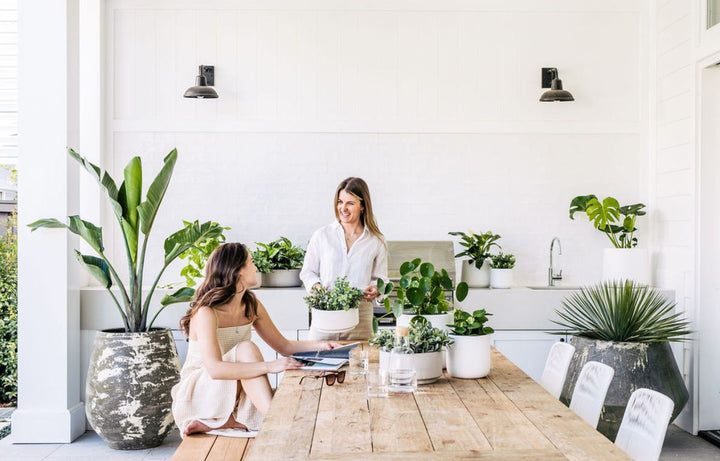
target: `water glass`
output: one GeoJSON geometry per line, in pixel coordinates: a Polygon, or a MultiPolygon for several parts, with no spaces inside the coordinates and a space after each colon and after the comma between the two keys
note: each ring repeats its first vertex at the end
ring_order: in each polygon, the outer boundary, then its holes
{"type": "Polygon", "coordinates": [[[374,368],[369,369],[366,375],[367,389],[367,394],[368,398],[387,397],[388,395],[388,377],[386,371],[383,369],[372,367],[374,368]]]}
{"type": "Polygon", "coordinates": [[[363,375],[367,373],[368,369],[368,350],[362,350],[361,347],[356,347],[350,350],[349,357],[349,370],[350,374],[355,375],[363,375]]]}
{"type": "Polygon", "coordinates": [[[388,372],[389,379],[388,381],[389,385],[388,387],[390,392],[395,393],[409,393],[417,391],[417,375],[415,369],[395,369],[388,372]]]}

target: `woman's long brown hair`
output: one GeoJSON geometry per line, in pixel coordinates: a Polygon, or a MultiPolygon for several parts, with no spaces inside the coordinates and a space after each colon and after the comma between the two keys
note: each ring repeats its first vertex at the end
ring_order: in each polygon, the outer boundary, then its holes
{"type": "MultiPolygon", "coordinates": [[[[220,246],[210,255],[206,267],[206,278],[195,293],[189,309],[184,317],[180,321],[180,326],[189,337],[190,320],[200,307],[207,306],[212,308],[229,302],[236,293],[237,282],[242,268],[248,260],[249,253],[245,245],[238,243],[225,243],[220,246]]],[[[251,291],[246,289],[243,295],[242,302],[245,308],[245,316],[252,321],[257,317],[257,299],[251,291]]]]}
{"type": "Polygon", "coordinates": [[[374,216],[368,185],[363,179],[356,177],[349,177],[340,182],[336,190],[333,206],[336,218],[339,223],[340,219],[337,205],[339,198],[339,193],[343,190],[359,199],[363,208],[360,219],[362,225],[368,228],[369,232],[378,238],[381,242],[385,243],[383,235],[379,229],[374,216]]]}

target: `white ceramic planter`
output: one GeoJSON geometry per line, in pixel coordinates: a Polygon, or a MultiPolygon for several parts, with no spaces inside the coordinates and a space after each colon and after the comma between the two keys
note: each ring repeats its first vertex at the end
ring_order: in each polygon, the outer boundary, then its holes
{"type": "Polygon", "coordinates": [[[291,269],[289,270],[275,270],[263,275],[263,286],[268,287],[294,287],[301,286],[301,281],[299,276],[300,272],[300,269],[291,269]]]}
{"type": "Polygon", "coordinates": [[[352,330],[359,322],[359,309],[357,308],[347,310],[329,311],[315,309],[311,309],[312,315],[312,327],[319,331],[331,333],[340,333],[352,330]]]}
{"type": "Polygon", "coordinates": [[[513,269],[507,269],[491,268],[490,274],[491,286],[493,288],[504,289],[511,288],[513,281],[513,269]]]}
{"type": "MultiPolygon", "coordinates": [[[[442,375],[443,351],[436,352],[413,354],[413,362],[418,384],[428,384],[437,381],[442,375]]],[[[379,368],[382,370],[387,370],[389,365],[390,353],[381,350],[379,358],[379,368]]]]}
{"type": "Polygon", "coordinates": [[[490,286],[490,259],[486,258],[483,263],[481,269],[477,269],[473,263],[469,263],[469,260],[463,260],[461,266],[461,281],[464,281],[470,288],[486,288],[490,286]]]}
{"type": "Polygon", "coordinates": [[[447,369],[451,376],[458,378],[472,379],[485,377],[489,373],[491,366],[490,335],[474,336],[470,336],[450,335],[455,342],[449,346],[446,356],[447,369]]]}
{"type": "Polygon", "coordinates": [[[650,285],[650,262],[647,249],[641,248],[605,248],[603,255],[603,280],[621,280],[630,279],[642,284],[650,285]]]}
{"type": "MultiPolygon", "coordinates": [[[[434,328],[438,328],[444,331],[448,330],[447,324],[453,324],[453,315],[452,311],[443,314],[433,315],[423,315],[431,324],[434,328]]],[[[403,314],[398,318],[396,322],[397,326],[409,326],[409,324],[414,315],[407,314],[403,314]]]]}

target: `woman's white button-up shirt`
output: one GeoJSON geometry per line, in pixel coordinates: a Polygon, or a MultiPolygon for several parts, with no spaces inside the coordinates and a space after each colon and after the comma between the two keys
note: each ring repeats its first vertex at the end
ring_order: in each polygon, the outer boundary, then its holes
{"type": "Polygon", "coordinates": [[[308,293],[317,282],[328,288],[333,286],[336,279],[345,276],[350,285],[363,290],[371,284],[375,284],[379,277],[387,282],[387,249],[383,242],[365,228],[360,236],[353,244],[348,253],[343,229],[339,222],[335,221],[330,224],[319,229],[313,234],[309,242],[300,277],[308,293]]]}

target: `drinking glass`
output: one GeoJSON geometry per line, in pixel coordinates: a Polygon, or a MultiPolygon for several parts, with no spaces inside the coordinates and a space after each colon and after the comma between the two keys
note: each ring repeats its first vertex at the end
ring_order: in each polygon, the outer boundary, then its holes
{"type": "Polygon", "coordinates": [[[349,356],[349,370],[350,374],[357,375],[363,375],[367,373],[368,367],[368,351],[360,349],[362,347],[355,347],[350,351],[349,356]]]}
{"type": "Polygon", "coordinates": [[[367,394],[368,398],[379,397],[388,397],[388,379],[387,372],[383,369],[374,367],[369,369],[366,375],[367,389],[367,394]]]}

